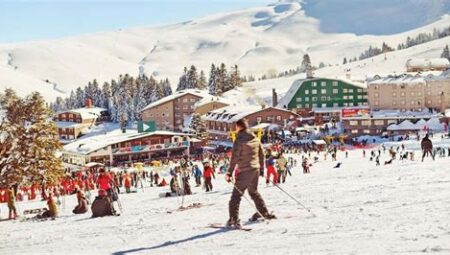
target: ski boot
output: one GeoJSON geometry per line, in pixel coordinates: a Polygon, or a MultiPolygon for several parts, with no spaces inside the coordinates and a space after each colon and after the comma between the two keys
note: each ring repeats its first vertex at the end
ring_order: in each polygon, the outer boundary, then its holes
{"type": "MultiPolygon", "coordinates": [[[[257,212],[248,220],[251,222],[255,222],[262,218],[262,217],[261,213],[257,212]]],[[[268,213],[267,211],[267,213],[263,215],[265,220],[269,220],[276,219],[276,216],[272,213],[268,213]]]]}
{"type": "Polygon", "coordinates": [[[227,228],[231,228],[240,229],[242,228],[242,224],[241,226],[240,221],[239,219],[231,218],[227,221],[226,226],[227,228]]]}

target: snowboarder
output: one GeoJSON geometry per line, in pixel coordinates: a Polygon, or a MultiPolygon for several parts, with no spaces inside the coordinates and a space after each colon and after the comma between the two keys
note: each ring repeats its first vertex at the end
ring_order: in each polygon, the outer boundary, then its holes
{"type": "Polygon", "coordinates": [[[434,156],[432,152],[433,148],[433,146],[432,142],[429,138],[429,136],[427,133],[424,138],[423,138],[421,142],[421,147],[423,152],[422,159],[422,163],[424,160],[424,158],[430,154],[434,161],[434,156]]]}
{"type": "Polygon", "coordinates": [[[205,184],[206,192],[212,191],[213,188],[211,180],[212,180],[213,177],[215,179],[214,169],[210,166],[208,161],[205,161],[203,162],[204,166],[204,171],[203,176],[204,174],[204,180],[205,184]]]}
{"type": "Polygon", "coordinates": [[[258,138],[251,132],[247,130],[249,125],[245,119],[242,119],[236,122],[237,139],[234,143],[229,167],[225,177],[227,182],[231,182],[233,172],[237,165],[239,169],[239,174],[235,180],[234,187],[229,204],[229,219],[227,223],[227,227],[233,227],[240,228],[241,226],[239,218],[239,209],[241,198],[244,194],[246,189],[255,204],[257,211],[252,217],[251,220],[256,220],[261,217],[268,219],[272,219],[276,217],[269,213],[264,201],[257,189],[258,187],[258,181],[260,172],[264,170],[264,155],[262,145],[258,138]]]}

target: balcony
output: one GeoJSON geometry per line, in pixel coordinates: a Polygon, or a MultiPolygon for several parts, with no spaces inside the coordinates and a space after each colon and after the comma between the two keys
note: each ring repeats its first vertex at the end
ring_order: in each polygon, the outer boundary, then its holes
{"type": "Polygon", "coordinates": [[[175,149],[184,148],[188,148],[189,146],[189,142],[187,141],[182,141],[184,142],[171,143],[159,144],[136,146],[117,148],[113,149],[112,152],[113,155],[127,154],[140,153],[157,151],[175,149]]]}

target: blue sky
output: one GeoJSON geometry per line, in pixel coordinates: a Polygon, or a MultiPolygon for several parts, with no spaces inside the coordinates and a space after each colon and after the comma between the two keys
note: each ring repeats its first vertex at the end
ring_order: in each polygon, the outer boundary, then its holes
{"type": "Polygon", "coordinates": [[[234,10],[250,7],[263,5],[276,1],[264,0],[147,0],[117,1],[98,0],[94,1],[82,0],[48,0],[44,1],[26,0],[0,0],[0,42],[14,42],[57,38],[65,36],[113,30],[129,27],[176,23],[188,20],[197,17],[219,12],[234,10]]]}

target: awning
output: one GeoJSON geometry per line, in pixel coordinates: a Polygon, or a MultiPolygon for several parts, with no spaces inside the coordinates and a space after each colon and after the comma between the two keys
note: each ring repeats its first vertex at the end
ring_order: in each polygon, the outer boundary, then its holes
{"type": "Polygon", "coordinates": [[[317,145],[326,145],[326,142],[323,140],[313,140],[312,142],[317,145]]]}

